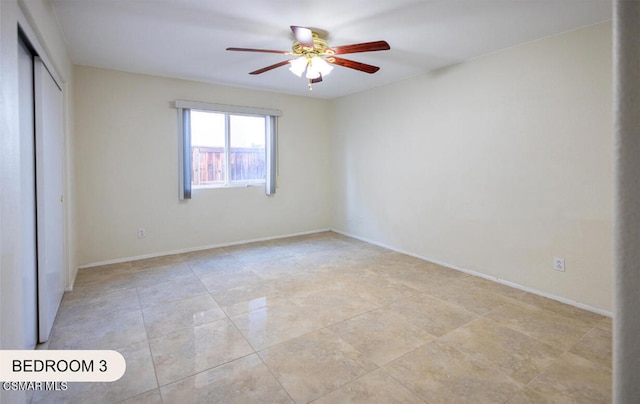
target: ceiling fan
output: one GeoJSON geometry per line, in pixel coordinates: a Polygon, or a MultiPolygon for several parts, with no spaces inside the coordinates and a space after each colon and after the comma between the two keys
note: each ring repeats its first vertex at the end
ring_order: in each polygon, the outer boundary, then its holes
{"type": "Polygon", "coordinates": [[[379,67],[334,56],[346,54],[365,52],[389,50],[391,46],[385,41],[378,41],[332,47],[328,45],[327,41],[309,28],[297,26],[290,26],[291,30],[295,38],[291,51],[229,47],[226,51],[238,51],[251,52],[274,53],[295,56],[295,58],[287,60],[250,72],[249,74],[257,75],[285,65],[290,65],[289,70],[299,77],[306,71],[305,77],[308,79],[309,89],[312,90],[312,84],[321,82],[324,76],[328,75],[333,68],[332,64],[372,74],[378,71],[379,67]]]}

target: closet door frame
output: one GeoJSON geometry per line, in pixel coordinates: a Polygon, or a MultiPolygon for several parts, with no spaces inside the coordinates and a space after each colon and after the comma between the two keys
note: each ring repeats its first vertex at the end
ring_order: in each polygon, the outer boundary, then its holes
{"type": "MultiPolygon", "coordinates": [[[[28,46],[34,58],[35,144],[35,177],[30,185],[36,187],[36,213],[37,263],[37,284],[35,293],[38,297],[37,309],[38,339],[40,343],[47,341],[67,283],[66,219],[65,215],[66,163],[66,151],[64,125],[65,114],[64,105],[63,82],[54,65],[41,45],[36,34],[31,27],[23,11],[18,12],[18,25],[19,35],[28,46]]],[[[31,286],[22,285],[26,288],[31,286]]]]}

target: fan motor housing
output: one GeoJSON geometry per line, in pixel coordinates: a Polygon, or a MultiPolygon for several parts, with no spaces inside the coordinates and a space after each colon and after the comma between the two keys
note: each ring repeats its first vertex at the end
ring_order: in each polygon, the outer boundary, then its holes
{"type": "Polygon", "coordinates": [[[314,47],[313,48],[302,46],[297,40],[293,42],[292,49],[293,54],[306,57],[311,58],[315,56],[330,56],[334,54],[333,50],[329,49],[327,42],[316,33],[312,31],[312,35],[314,47]]]}

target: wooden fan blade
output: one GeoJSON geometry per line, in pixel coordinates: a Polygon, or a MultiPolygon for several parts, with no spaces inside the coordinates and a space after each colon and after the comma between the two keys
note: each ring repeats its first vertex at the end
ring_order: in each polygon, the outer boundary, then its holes
{"type": "Polygon", "coordinates": [[[290,26],[295,38],[303,47],[314,48],[314,45],[312,31],[308,28],[297,26],[290,26]]]}
{"type": "Polygon", "coordinates": [[[250,48],[242,48],[230,47],[225,49],[228,51],[237,51],[252,52],[273,53],[282,54],[286,54],[289,52],[277,50],[256,49],[250,48]]]}
{"type": "Polygon", "coordinates": [[[249,74],[254,75],[260,74],[271,70],[288,64],[290,63],[290,60],[286,60],[263,68],[249,73],[249,74]]]}
{"type": "Polygon", "coordinates": [[[323,80],[321,73],[319,77],[314,79],[310,79],[310,82],[313,84],[318,83],[323,81],[323,80]]]}
{"type": "Polygon", "coordinates": [[[389,44],[385,41],[375,41],[373,42],[361,43],[357,44],[347,45],[330,48],[335,54],[346,54],[364,52],[378,51],[389,50],[390,48],[389,44]]]}
{"type": "Polygon", "coordinates": [[[346,59],[337,57],[329,57],[325,60],[330,63],[364,72],[371,74],[377,72],[380,68],[376,66],[371,65],[346,59]]]}

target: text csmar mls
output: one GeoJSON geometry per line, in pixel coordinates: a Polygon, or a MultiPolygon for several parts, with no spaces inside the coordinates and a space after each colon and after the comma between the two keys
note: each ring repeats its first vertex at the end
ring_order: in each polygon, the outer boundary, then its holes
{"type": "Polygon", "coordinates": [[[61,359],[57,360],[49,359],[44,360],[36,359],[21,359],[23,360],[13,359],[12,364],[13,372],[28,373],[34,372],[39,373],[64,373],[68,372],[77,373],[93,373],[94,371],[107,372],[107,360],[102,360],[97,361],[84,359],[80,360],[75,359],[69,360],[61,359]]]}

